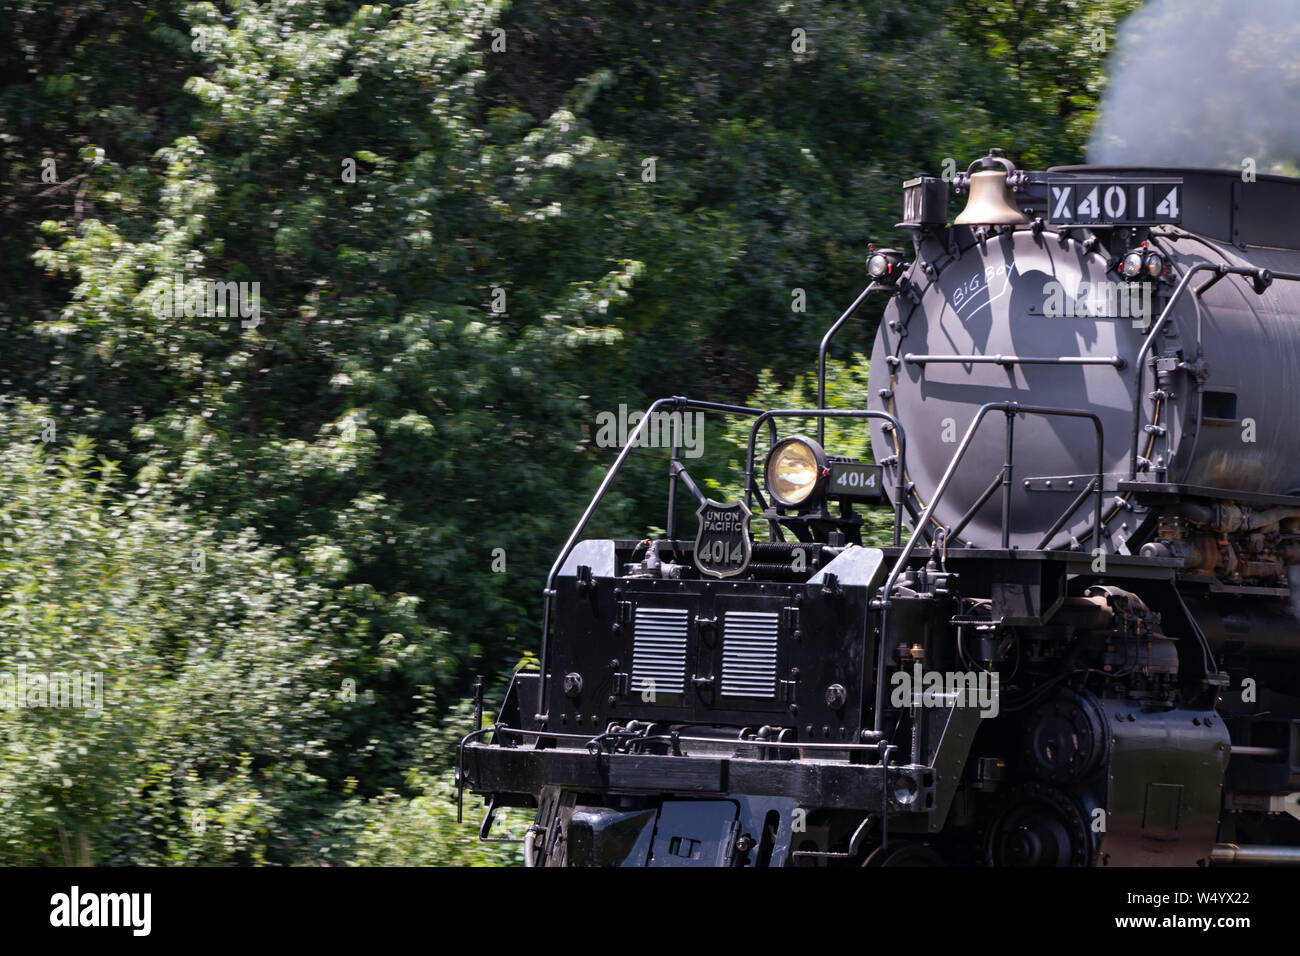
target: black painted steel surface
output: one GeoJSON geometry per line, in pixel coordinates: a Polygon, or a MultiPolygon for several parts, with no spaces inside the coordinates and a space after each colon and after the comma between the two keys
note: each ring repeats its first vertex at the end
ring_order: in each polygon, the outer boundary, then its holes
{"type": "MultiPolygon", "coordinates": [[[[1009,228],[981,243],[969,227],[951,229],[952,248],[933,236],[924,239],[908,277],[919,289],[919,304],[900,294],[889,303],[876,341],[871,368],[872,404],[898,416],[909,438],[908,474],[918,506],[927,502],[976,410],[987,402],[1012,401],[1092,411],[1104,421],[1108,500],[1104,546],[1111,551],[1134,530],[1140,517],[1113,495],[1115,479],[1127,476],[1136,359],[1151,320],[1159,313],[1179,276],[1198,263],[1300,273],[1300,218],[1290,219],[1291,249],[1244,245],[1189,233],[1187,223],[1232,234],[1227,211],[1209,208],[1232,194],[1231,174],[1198,173],[1185,195],[1199,207],[1186,215],[1184,226],[1155,228],[1146,236],[1151,248],[1167,255],[1172,275],[1144,302],[1139,285],[1120,280],[1105,245],[1086,242],[1090,233],[1009,228]]],[[[1300,414],[1292,384],[1300,380],[1300,283],[1277,281],[1258,296],[1247,279],[1231,275],[1197,296],[1206,275],[1181,296],[1153,349],[1155,366],[1144,377],[1139,453],[1152,463],[1142,476],[1217,488],[1279,494],[1300,493],[1300,414]]],[[[1083,422],[1026,415],[1016,419],[1010,544],[1034,548],[1094,470],[1090,429],[1083,422]]],[[[982,423],[975,443],[934,516],[937,523],[953,528],[1002,469],[1006,425],[998,416],[982,423]]],[[[993,494],[969,522],[960,538],[978,547],[999,545],[1003,502],[993,494]]],[[[1090,543],[1091,515],[1081,506],[1048,547],[1090,543]]],[[[1300,211],[1300,182],[1283,180],[1256,184],[1276,191],[1300,211]]],[[[882,459],[892,446],[879,422],[872,422],[873,444],[882,459]]],[[[1274,227],[1265,237],[1279,243],[1289,234],[1274,227]]]]}

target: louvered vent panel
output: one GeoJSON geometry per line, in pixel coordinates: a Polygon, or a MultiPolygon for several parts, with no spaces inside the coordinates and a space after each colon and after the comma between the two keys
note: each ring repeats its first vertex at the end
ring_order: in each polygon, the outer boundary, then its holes
{"type": "Polygon", "coordinates": [[[724,617],[721,689],[723,695],[762,698],[776,698],[777,655],[779,622],[777,613],[728,611],[724,617]]]}
{"type": "Polygon", "coordinates": [[[639,693],[652,687],[656,693],[681,694],[685,692],[688,619],[686,609],[639,607],[635,610],[632,682],[632,692],[639,693]]]}

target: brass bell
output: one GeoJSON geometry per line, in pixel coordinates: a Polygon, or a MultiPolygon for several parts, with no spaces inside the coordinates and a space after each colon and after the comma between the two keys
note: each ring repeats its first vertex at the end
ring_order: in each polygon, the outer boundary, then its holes
{"type": "Polygon", "coordinates": [[[1005,170],[987,169],[970,174],[969,198],[964,210],[954,219],[954,225],[993,225],[1028,224],[1028,218],[1016,208],[1013,195],[1007,183],[1007,174],[1005,170]]]}

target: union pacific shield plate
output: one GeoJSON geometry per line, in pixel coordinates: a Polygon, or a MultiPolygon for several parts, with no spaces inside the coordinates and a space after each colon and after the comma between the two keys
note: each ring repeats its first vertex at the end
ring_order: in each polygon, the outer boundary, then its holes
{"type": "Polygon", "coordinates": [[[743,502],[722,503],[707,498],[697,511],[699,526],[694,548],[694,564],[704,574],[720,578],[739,575],[745,571],[751,559],[752,546],[748,528],[751,512],[743,502]]]}

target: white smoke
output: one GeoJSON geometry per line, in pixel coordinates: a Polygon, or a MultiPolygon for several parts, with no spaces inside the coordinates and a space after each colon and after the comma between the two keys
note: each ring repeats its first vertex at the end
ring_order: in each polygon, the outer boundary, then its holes
{"type": "Polygon", "coordinates": [[[1107,72],[1109,77],[1099,120],[1088,146],[1089,162],[1103,164],[1139,164],[1219,167],[1239,170],[1251,159],[1257,171],[1300,176],[1300,0],[1150,0],[1123,22],[1107,72]]]}

